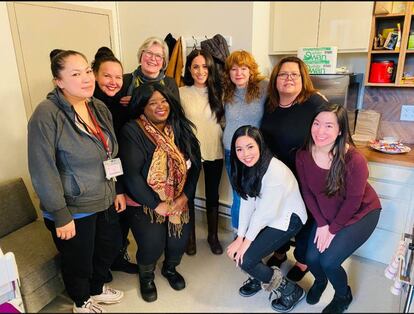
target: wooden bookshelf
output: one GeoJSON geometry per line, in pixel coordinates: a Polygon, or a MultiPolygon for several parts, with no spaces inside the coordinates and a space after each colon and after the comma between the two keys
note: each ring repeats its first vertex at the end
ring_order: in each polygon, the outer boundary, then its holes
{"type": "Polygon", "coordinates": [[[405,11],[401,13],[397,13],[377,14],[373,13],[371,27],[370,40],[368,52],[368,60],[366,68],[365,83],[366,86],[390,87],[414,87],[414,84],[404,84],[402,79],[405,73],[409,73],[412,76],[414,76],[414,50],[409,50],[407,49],[410,33],[414,33],[414,1],[405,2],[405,11]],[[383,30],[388,28],[392,28],[396,29],[399,22],[401,26],[401,31],[400,48],[392,50],[384,49],[378,50],[374,48],[375,37],[379,34],[382,34],[383,30]],[[391,83],[378,83],[369,81],[371,70],[371,66],[373,62],[380,62],[383,61],[394,61],[394,71],[391,83]]]}

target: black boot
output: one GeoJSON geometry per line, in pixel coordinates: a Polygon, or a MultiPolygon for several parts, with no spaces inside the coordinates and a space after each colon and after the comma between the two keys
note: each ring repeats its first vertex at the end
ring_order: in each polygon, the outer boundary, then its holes
{"type": "Polygon", "coordinates": [[[116,271],[121,271],[126,273],[135,274],[139,271],[138,270],[137,264],[132,263],[129,261],[129,257],[127,251],[127,247],[129,243],[129,241],[127,241],[119,252],[118,256],[115,259],[110,268],[111,270],[116,271]]]}
{"type": "Polygon", "coordinates": [[[313,305],[318,303],[322,294],[325,290],[328,282],[326,278],[323,279],[325,280],[315,280],[315,281],[310,289],[307,294],[306,298],[306,302],[309,304],[313,305]]]}
{"type": "Polygon", "coordinates": [[[188,243],[186,249],[186,254],[190,256],[195,255],[196,253],[196,243],[195,224],[195,215],[194,202],[188,202],[189,209],[190,221],[189,221],[191,229],[188,243]]]}
{"type": "Polygon", "coordinates": [[[346,295],[342,296],[335,293],[334,296],[333,300],[322,310],[322,313],[342,313],[346,310],[353,299],[351,291],[349,285],[348,288],[346,295]]]}
{"type": "Polygon", "coordinates": [[[280,268],[282,263],[283,263],[287,260],[287,256],[286,253],[282,254],[280,254],[276,252],[274,252],[274,254],[267,260],[266,265],[270,267],[275,266],[276,266],[279,268],[280,268]]]}
{"type": "Polygon", "coordinates": [[[218,206],[207,206],[207,214],[208,232],[208,236],[207,240],[210,246],[212,253],[218,255],[223,253],[223,250],[221,245],[218,239],[218,206]]]}
{"type": "Polygon", "coordinates": [[[176,266],[180,263],[169,261],[168,262],[164,261],[163,266],[161,272],[163,276],[167,279],[171,287],[175,290],[181,290],[185,288],[185,281],[181,274],[177,273],[176,266]]]}
{"type": "Polygon", "coordinates": [[[154,273],[155,268],[155,264],[143,265],[139,265],[138,263],[138,270],[140,285],[140,290],[142,298],[147,302],[152,302],[156,300],[157,298],[157,290],[154,281],[155,276],[154,273]]]}
{"type": "Polygon", "coordinates": [[[262,289],[261,286],[261,282],[257,279],[249,277],[243,284],[243,285],[239,290],[239,294],[244,297],[249,297],[254,295],[262,289]]]}

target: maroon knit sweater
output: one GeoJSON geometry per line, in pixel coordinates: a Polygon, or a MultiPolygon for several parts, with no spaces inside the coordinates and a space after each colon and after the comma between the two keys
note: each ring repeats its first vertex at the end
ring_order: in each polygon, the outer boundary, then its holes
{"type": "Polygon", "coordinates": [[[302,195],[306,205],[315,219],[318,226],[319,227],[329,224],[329,231],[334,235],[343,228],[356,222],[373,210],[382,208],[379,199],[375,191],[367,181],[368,177],[368,171],[367,162],[364,156],[354,148],[351,147],[345,155],[345,165],[346,169],[345,178],[345,194],[341,195],[337,194],[331,197],[326,196],[324,192],[326,185],[326,181],[329,170],[320,168],[315,162],[310,152],[303,150],[297,152],[296,159],[296,166],[302,195]]]}

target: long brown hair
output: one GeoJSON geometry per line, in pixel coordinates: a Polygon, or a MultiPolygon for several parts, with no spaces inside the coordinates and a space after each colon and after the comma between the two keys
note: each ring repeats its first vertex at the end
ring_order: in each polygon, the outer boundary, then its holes
{"type": "Polygon", "coordinates": [[[231,81],[230,76],[230,72],[231,68],[235,65],[240,66],[238,67],[244,66],[248,67],[250,71],[250,76],[247,87],[246,98],[246,103],[250,103],[254,100],[260,98],[260,91],[259,84],[265,77],[261,75],[258,65],[255,60],[251,53],[243,50],[239,50],[231,53],[227,58],[225,64],[225,70],[223,86],[223,95],[224,93],[223,102],[226,103],[230,103],[233,101],[236,85],[231,81]]]}
{"type": "MultiPolygon", "coordinates": [[[[345,180],[344,180],[346,172],[345,165],[345,156],[347,151],[346,147],[348,143],[351,146],[355,146],[350,133],[347,112],[343,106],[337,104],[325,103],[319,106],[312,120],[312,124],[320,112],[331,112],[335,114],[339,127],[340,134],[337,137],[329,153],[333,156],[332,162],[328,174],[324,193],[330,197],[338,193],[343,196],[346,191],[345,180]]],[[[312,147],[314,144],[313,138],[310,130],[305,143],[305,149],[310,152],[312,151],[312,147]]]]}
{"type": "Polygon", "coordinates": [[[288,56],[281,59],[276,65],[273,69],[271,75],[268,87],[268,96],[269,100],[267,103],[267,110],[272,113],[279,105],[280,101],[280,97],[279,93],[277,89],[277,78],[283,64],[287,62],[292,62],[298,64],[299,70],[301,75],[302,85],[302,89],[297,97],[296,102],[298,103],[302,103],[309,99],[312,95],[319,90],[315,89],[311,80],[307,66],[302,60],[296,57],[292,56],[288,56]]]}
{"type": "Polygon", "coordinates": [[[190,86],[194,85],[194,80],[191,74],[191,66],[194,59],[199,56],[203,56],[205,60],[207,66],[208,72],[208,77],[206,83],[208,94],[209,104],[211,111],[215,114],[217,122],[220,122],[224,114],[224,110],[222,102],[222,89],[219,75],[211,55],[208,51],[201,49],[194,49],[187,57],[185,71],[183,79],[185,85],[190,86]]]}

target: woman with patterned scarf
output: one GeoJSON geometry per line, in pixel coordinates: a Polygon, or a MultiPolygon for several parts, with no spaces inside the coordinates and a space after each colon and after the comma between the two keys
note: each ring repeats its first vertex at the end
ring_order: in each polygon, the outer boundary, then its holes
{"type": "Polygon", "coordinates": [[[129,107],[130,115],[133,120],[124,125],[121,131],[120,142],[120,156],[122,160],[124,169],[123,181],[128,195],[131,199],[142,205],[136,206],[126,206],[131,225],[131,229],[138,246],[136,256],[138,267],[141,295],[145,301],[150,302],[157,300],[157,291],[154,282],[154,272],[157,261],[163,253],[165,257],[161,273],[167,278],[172,288],[176,290],[181,290],[185,288],[185,280],[176,270],[185,251],[190,232],[188,205],[188,200],[194,197],[196,187],[201,167],[201,157],[199,144],[191,128],[195,126],[185,116],[178,99],[172,97],[167,88],[161,84],[156,82],[142,84],[133,91],[133,95],[129,107]]]}

